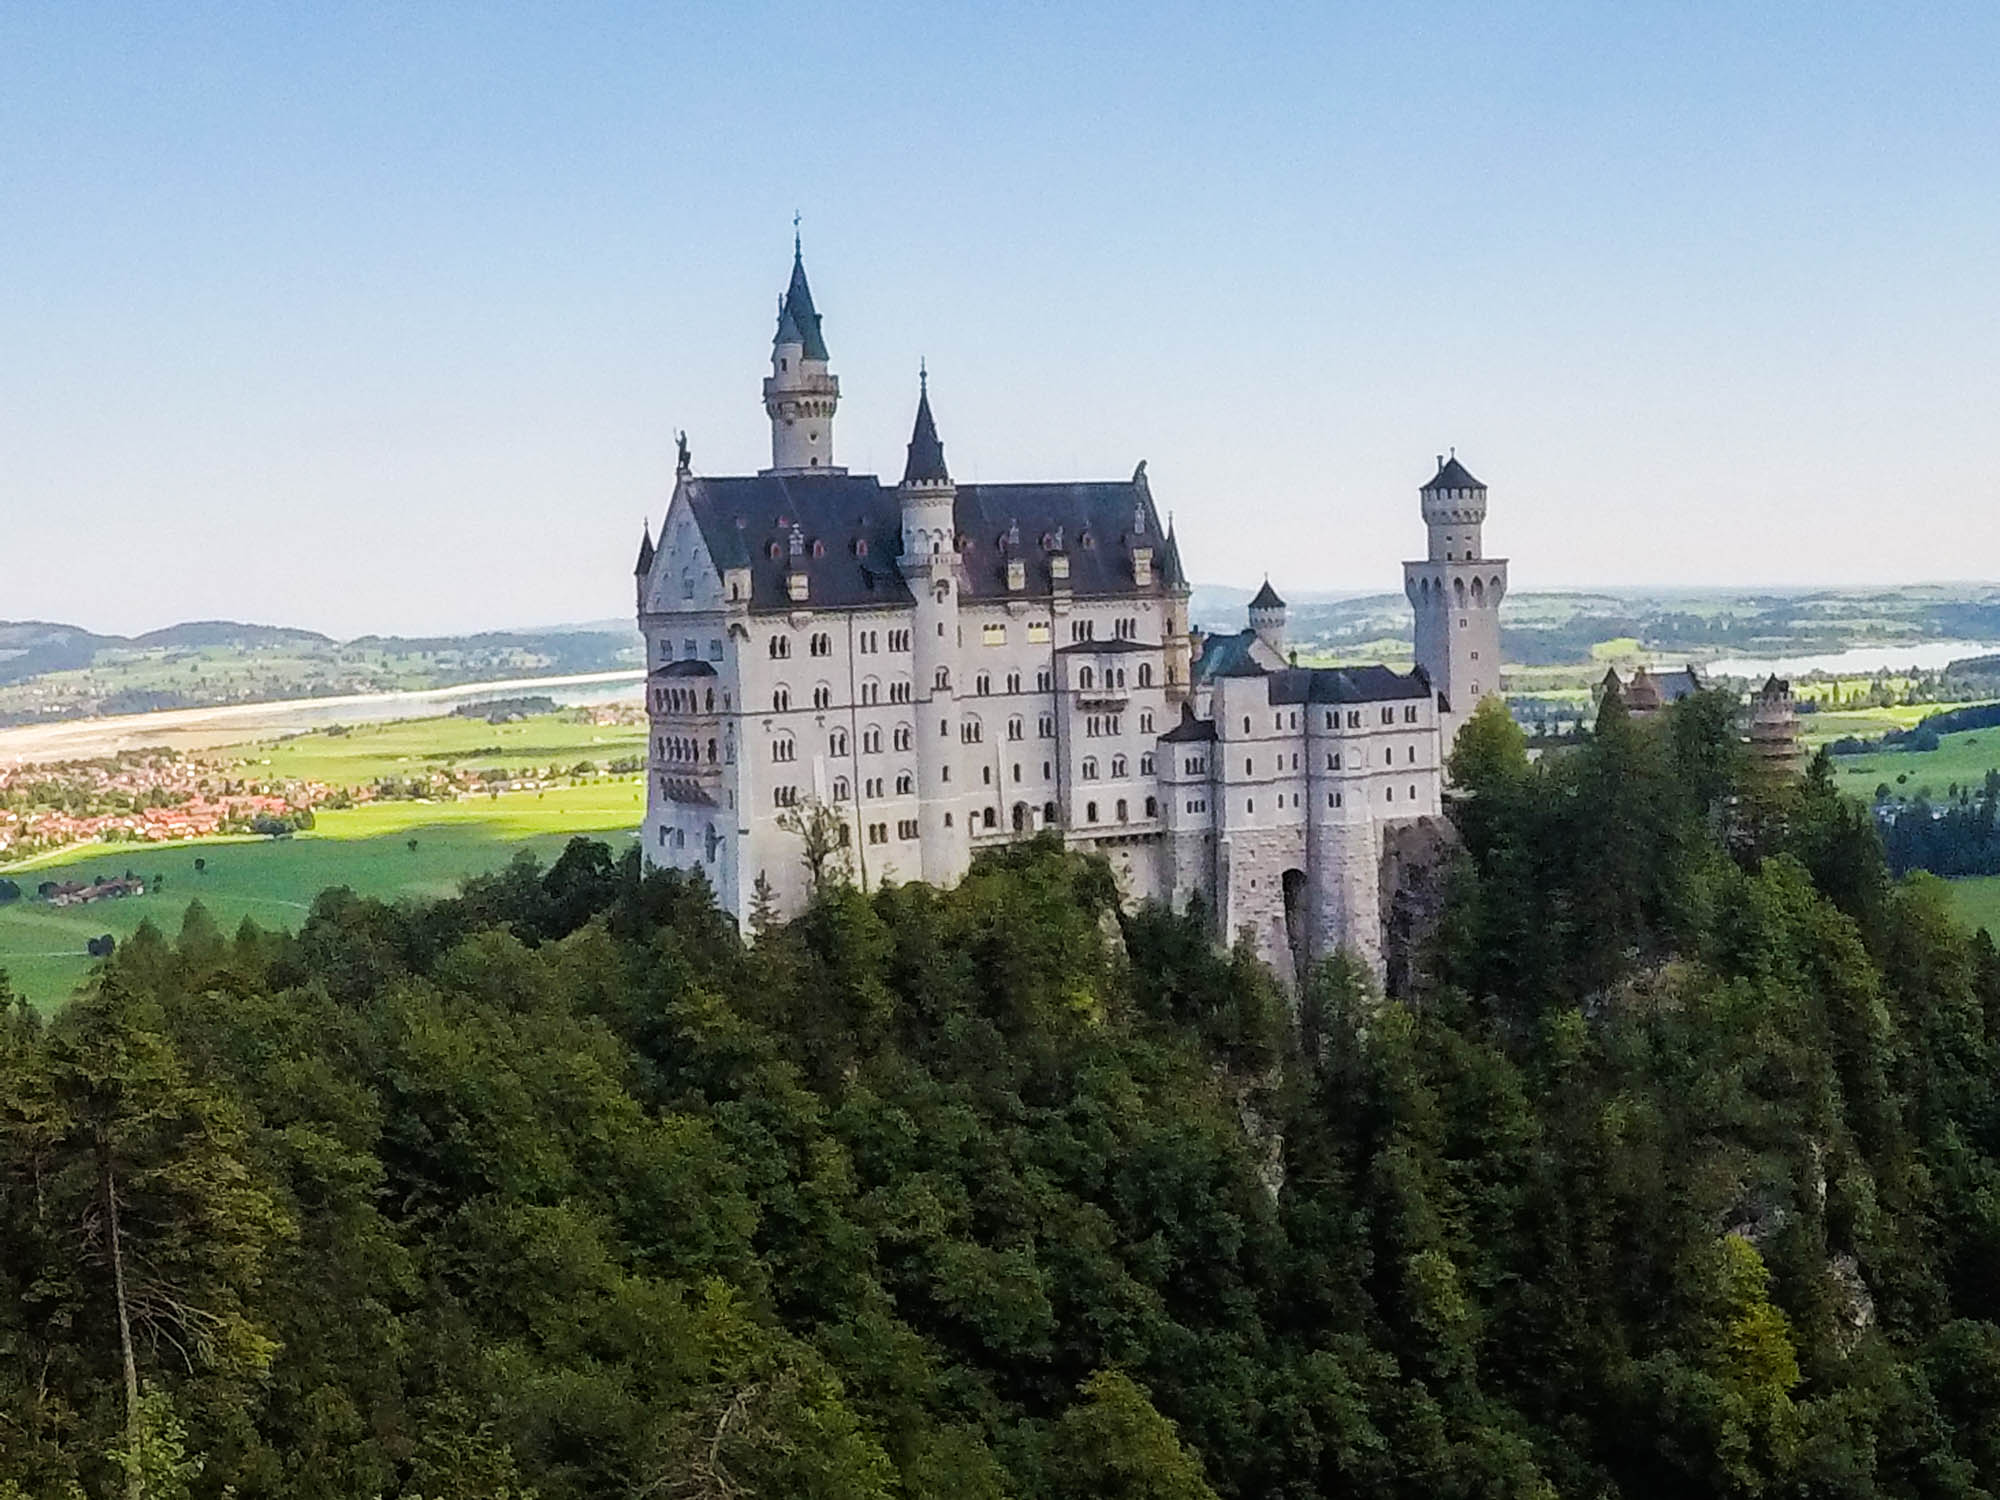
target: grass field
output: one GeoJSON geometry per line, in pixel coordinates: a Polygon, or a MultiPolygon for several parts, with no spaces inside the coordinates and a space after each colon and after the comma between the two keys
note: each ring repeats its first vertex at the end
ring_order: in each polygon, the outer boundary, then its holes
{"type": "Polygon", "coordinates": [[[87,939],[107,932],[123,940],[147,919],[172,934],[190,900],[199,897],[226,933],[247,916],[272,929],[296,926],[320,890],[341,885],[384,900],[452,895],[465,877],[499,868],[525,847],[547,862],[576,833],[620,842],[642,819],[644,785],[636,778],[448,803],[388,802],[320,814],[313,831],[288,840],[218,840],[169,845],[88,846],[9,868],[8,873],[28,890],[44,879],[86,879],[132,872],[167,877],[159,893],[61,910],[27,899],[0,908],[0,964],[18,990],[42,1007],[60,1002],[87,974],[92,961],[83,954],[87,939]],[[207,863],[202,874],[193,870],[196,857],[207,863]]]}
{"type": "Polygon", "coordinates": [[[1983,876],[1947,881],[1954,907],[1961,920],[1971,927],[1983,927],[2000,940],[2000,876],[1983,876]]]}
{"type": "Polygon", "coordinates": [[[355,726],[337,735],[321,730],[280,740],[234,746],[217,753],[241,756],[273,775],[347,786],[366,784],[384,776],[407,776],[431,770],[543,767],[554,763],[566,767],[584,759],[603,764],[622,757],[643,757],[647,733],[641,724],[602,726],[576,722],[566,715],[541,715],[516,723],[494,725],[478,719],[444,717],[355,726]]]}
{"type": "Polygon", "coordinates": [[[1912,800],[1923,790],[1933,802],[1943,799],[1952,785],[1979,787],[1989,769],[2000,768],[2000,728],[1964,731],[1943,736],[1936,751],[1883,750],[1864,755],[1834,757],[1838,785],[1848,793],[1872,802],[1876,786],[1886,782],[1896,796],[1912,800]]]}

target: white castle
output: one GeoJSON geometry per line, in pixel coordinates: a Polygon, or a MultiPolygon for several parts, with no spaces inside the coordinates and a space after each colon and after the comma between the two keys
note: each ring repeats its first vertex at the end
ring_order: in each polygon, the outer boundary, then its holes
{"type": "Polygon", "coordinates": [[[1486,489],[1452,456],[1420,492],[1429,556],[1405,565],[1405,588],[1416,614],[1417,669],[1295,667],[1286,647],[1286,605],[1266,583],[1240,635],[1197,637],[1189,627],[1189,586],[1172,526],[1162,527],[1142,461],[1128,480],[960,485],[951,479],[923,380],[901,483],[846,472],[833,461],[839,392],[797,247],[762,394],[771,425],[772,465],[752,476],[695,474],[685,442],[657,547],[648,526],[637,565],[637,615],[648,653],[649,773],[643,848],[650,863],[702,870],[724,909],[747,922],[760,880],[786,913],[809,896],[800,812],[830,811],[844,866],[866,888],[891,879],[953,884],[979,849],[1045,832],[1108,857],[1128,898],[1203,902],[1225,941],[1247,929],[1279,972],[1342,947],[1379,970],[1383,957],[1383,849],[1397,829],[1440,817],[1443,748],[1480,697],[1499,686],[1499,611],[1508,565],[1481,553],[1486,489]]]}

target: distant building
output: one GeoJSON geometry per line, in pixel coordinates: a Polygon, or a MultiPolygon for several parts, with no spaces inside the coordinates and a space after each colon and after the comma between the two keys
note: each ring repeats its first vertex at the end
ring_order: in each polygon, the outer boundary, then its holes
{"type": "Polygon", "coordinates": [[[1440,815],[1444,739],[1500,681],[1497,613],[1508,569],[1480,547],[1487,490],[1452,456],[1420,491],[1429,557],[1405,565],[1406,590],[1417,613],[1417,667],[1298,668],[1287,653],[1285,603],[1267,582],[1250,604],[1248,630],[1203,638],[1191,631],[1179,540],[1159,515],[1142,462],[1127,480],[960,484],[949,471],[926,387],[921,384],[901,482],[848,472],[835,463],[834,421],[841,395],[797,248],[763,387],[773,462],[754,476],[697,474],[684,444],[657,546],[648,527],[636,565],[638,620],[647,646],[650,755],[643,846],[649,862],[703,870],[724,909],[746,922],[760,883],[788,913],[808,897],[794,808],[830,809],[853,873],[866,887],[890,878],[955,883],[978,849],[1047,831],[1109,858],[1128,897],[1206,902],[1224,941],[1247,928],[1273,962],[1345,949],[1381,967],[1385,836],[1440,815]]]}
{"type": "Polygon", "coordinates": [[[1654,673],[1643,665],[1636,668],[1629,682],[1621,680],[1615,669],[1608,669],[1595,694],[1600,701],[1606,692],[1617,690],[1630,715],[1643,719],[1706,688],[1695,665],[1690,664],[1680,670],[1654,673]]]}
{"type": "Polygon", "coordinates": [[[1753,762],[1770,772],[1789,776],[1798,772],[1805,760],[1794,697],[1789,680],[1773,675],[1750,696],[1745,718],[1747,740],[1753,762]]]}

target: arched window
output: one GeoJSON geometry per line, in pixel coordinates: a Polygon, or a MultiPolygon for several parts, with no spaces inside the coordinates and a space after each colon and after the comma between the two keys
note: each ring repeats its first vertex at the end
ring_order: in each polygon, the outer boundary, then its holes
{"type": "Polygon", "coordinates": [[[1093,687],[1094,681],[1093,669],[1087,666],[1078,669],[1078,684],[1080,689],[1089,690],[1093,687]]]}
{"type": "Polygon", "coordinates": [[[1111,766],[1110,773],[1113,779],[1120,779],[1127,775],[1128,767],[1127,758],[1123,755],[1116,755],[1111,758],[1111,766]]]}
{"type": "Polygon", "coordinates": [[[831,785],[831,797],[834,802],[843,802],[849,800],[850,794],[850,783],[846,777],[835,777],[831,785]]]}
{"type": "Polygon", "coordinates": [[[1466,587],[1463,578],[1458,578],[1453,580],[1454,595],[1457,607],[1461,609],[1466,608],[1466,587]]]}
{"type": "Polygon", "coordinates": [[[860,700],[863,705],[872,705],[878,703],[880,699],[880,684],[878,680],[871,677],[863,680],[860,689],[860,700]]]}
{"type": "Polygon", "coordinates": [[[1081,779],[1088,780],[1094,780],[1098,778],[1099,770],[1099,763],[1095,757],[1085,757],[1081,763],[1080,774],[1081,779]]]}
{"type": "Polygon", "coordinates": [[[1152,818],[1157,816],[1157,798],[1148,795],[1144,804],[1146,818],[1152,818]]]}
{"type": "Polygon", "coordinates": [[[1011,741],[1021,741],[1024,736],[1024,726],[1022,718],[1018,716],[1009,719],[1007,727],[1007,738],[1011,741]]]}
{"type": "MultiPolygon", "coordinates": [[[[870,727],[863,730],[862,735],[862,747],[864,753],[873,754],[881,753],[881,730],[876,727],[870,727]]],[[[899,743],[898,748],[906,748],[899,743]]]]}
{"type": "Polygon", "coordinates": [[[790,702],[789,688],[781,685],[774,690],[773,697],[773,710],[777,712],[784,712],[789,710],[790,702]]]}
{"type": "Polygon", "coordinates": [[[788,659],[790,655],[790,643],[787,637],[774,635],[769,641],[769,654],[772,659],[788,659]]]}
{"type": "Polygon", "coordinates": [[[901,751],[906,751],[912,748],[913,738],[913,732],[911,726],[904,724],[896,726],[893,737],[894,749],[901,751]]]}
{"type": "Polygon", "coordinates": [[[818,684],[813,691],[813,704],[816,709],[825,709],[831,706],[831,688],[825,684],[818,684]]]}
{"type": "Polygon", "coordinates": [[[1148,663],[1142,663],[1138,669],[1138,685],[1142,688],[1150,688],[1153,684],[1153,673],[1152,666],[1148,663]]]}
{"type": "Polygon", "coordinates": [[[772,757],[775,762],[793,762],[796,757],[796,745],[794,739],[788,734],[775,739],[772,746],[772,757]]]}
{"type": "Polygon", "coordinates": [[[1085,813],[1085,823],[1096,823],[1098,815],[1098,804],[1094,801],[1086,802],[1085,813]]]}
{"type": "Polygon", "coordinates": [[[895,783],[897,796],[908,796],[914,794],[914,779],[910,772],[902,772],[897,775],[895,783]]]}
{"type": "Polygon", "coordinates": [[[828,754],[837,757],[843,757],[847,755],[849,742],[847,730],[839,728],[835,728],[829,732],[828,741],[828,754]]]}
{"type": "Polygon", "coordinates": [[[934,675],[934,689],[940,691],[948,691],[950,687],[950,677],[948,668],[938,666],[934,675]]]}
{"type": "Polygon", "coordinates": [[[1116,802],[1115,809],[1116,817],[1119,822],[1128,821],[1128,806],[1127,799],[1119,798],[1116,802]]]}
{"type": "Polygon", "coordinates": [[[1058,822],[1058,808],[1056,802],[1048,802],[1044,804],[1043,817],[1045,824],[1053,826],[1058,822]]]}
{"type": "Polygon", "coordinates": [[[714,690],[711,688],[705,691],[704,704],[704,711],[711,713],[714,711],[714,690]]]}

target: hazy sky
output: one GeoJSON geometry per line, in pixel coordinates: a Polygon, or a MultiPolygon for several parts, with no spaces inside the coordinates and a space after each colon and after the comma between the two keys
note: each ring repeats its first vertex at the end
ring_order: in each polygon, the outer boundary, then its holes
{"type": "Polygon", "coordinates": [[[0,4],[0,618],[51,617],[116,631],[218,615],[354,632],[460,629],[626,615],[640,520],[665,508],[677,426],[707,473],[749,472],[769,461],[759,392],[796,209],[842,395],[836,454],[848,467],[899,475],[922,356],[953,471],[961,478],[1123,477],[1142,456],[1199,580],[1389,590],[1421,543],[1415,489],[1448,444],[1493,488],[1489,548],[1513,556],[1515,585],[1844,581],[2000,577],[2000,89],[2000,5],[1774,5],[798,6],[91,4],[0,4]]]}

